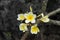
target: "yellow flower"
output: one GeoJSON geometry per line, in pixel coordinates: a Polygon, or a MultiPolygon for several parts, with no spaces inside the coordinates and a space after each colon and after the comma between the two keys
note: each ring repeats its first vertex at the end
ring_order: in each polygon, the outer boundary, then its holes
{"type": "Polygon", "coordinates": [[[42,22],[49,22],[50,21],[48,17],[49,16],[45,16],[40,19],[42,22]]]}
{"type": "Polygon", "coordinates": [[[17,20],[24,20],[25,19],[24,14],[18,14],[18,16],[17,20]]]}
{"type": "Polygon", "coordinates": [[[36,34],[40,31],[38,27],[36,26],[38,25],[33,25],[31,28],[31,32],[32,34],[36,34]]]}
{"type": "Polygon", "coordinates": [[[19,26],[20,31],[24,31],[22,32],[28,31],[27,24],[21,23],[19,26]]]}
{"type": "Polygon", "coordinates": [[[33,12],[29,12],[28,14],[25,14],[25,18],[26,18],[25,22],[27,23],[32,22],[30,23],[35,23],[35,20],[36,16],[37,15],[33,14],[33,12]]]}

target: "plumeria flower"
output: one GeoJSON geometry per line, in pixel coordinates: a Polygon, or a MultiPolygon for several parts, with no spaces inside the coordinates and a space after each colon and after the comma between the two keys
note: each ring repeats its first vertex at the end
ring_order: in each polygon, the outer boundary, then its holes
{"type": "Polygon", "coordinates": [[[41,31],[39,29],[37,26],[38,25],[33,25],[31,28],[31,32],[32,34],[36,34],[41,31]]]}
{"type": "Polygon", "coordinates": [[[28,22],[35,23],[35,20],[36,16],[37,15],[33,14],[33,12],[29,12],[28,14],[25,14],[25,19],[26,17],[25,23],[30,23],[28,22]]]}
{"type": "Polygon", "coordinates": [[[19,26],[20,31],[24,31],[22,32],[28,31],[27,24],[23,23],[22,22],[19,26]]]}
{"type": "Polygon", "coordinates": [[[45,16],[40,19],[42,22],[49,22],[50,21],[48,17],[49,16],[45,16]]]}
{"type": "Polygon", "coordinates": [[[18,14],[18,16],[17,20],[24,20],[25,19],[24,14],[18,14]]]}

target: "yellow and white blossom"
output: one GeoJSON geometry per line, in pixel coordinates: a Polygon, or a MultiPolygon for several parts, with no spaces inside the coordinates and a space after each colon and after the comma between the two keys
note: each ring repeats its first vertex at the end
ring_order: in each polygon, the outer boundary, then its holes
{"type": "Polygon", "coordinates": [[[33,12],[29,12],[28,14],[25,14],[25,18],[26,18],[25,22],[27,23],[32,22],[30,23],[35,23],[35,20],[36,16],[37,15],[33,14],[33,12]]]}
{"type": "Polygon", "coordinates": [[[22,32],[28,31],[27,24],[23,23],[22,22],[19,26],[20,31],[24,31],[22,32]]]}
{"type": "Polygon", "coordinates": [[[25,19],[24,14],[18,14],[18,16],[17,20],[24,20],[25,19]]]}
{"type": "Polygon", "coordinates": [[[45,16],[40,19],[40,20],[44,22],[49,22],[50,21],[48,17],[49,16],[45,16]]]}
{"type": "Polygon", "coordinates": [[[32,34],[36,34],[41,31],[39,29],[37,26],[38,25],[33,25],[31,28],[31,32],[32,34]]]}

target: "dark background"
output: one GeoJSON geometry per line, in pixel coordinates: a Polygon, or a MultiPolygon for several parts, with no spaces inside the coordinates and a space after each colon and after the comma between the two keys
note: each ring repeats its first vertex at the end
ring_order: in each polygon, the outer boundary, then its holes
{"type": "MultiPolygon", "coordinates": [[[[22,36],[24,33],[20,31],[18,27],[20,22],[18,21],[17,20],[17,15],[21,13],[26,13],[24,12],[29,11],[29,8],[31,4],[34,12],[35,13],[39,13],[39,9],[40,10],[42,5],[40,4],[42,4],[41,1],[43,0],[0,0],[0,40],[20,40],[22,36]]],[[[51,24],[44,24],[43,30],[44,28],[43,36],[45,37],[42,37],[44,40],[60,40],[60,26],[51,24]]],[[[47,6],[46,9],[47,7],[46,12],[48,13],[57,9],[58,8],[60,8],[60,0],[48,0],[47,6]]],[[[30,33],[26,39],[27,40],[40,40],[41,38],[41,35],[40,37],[41,34],[33,35],[31,34],[30,33]]],[[[60,14],[57,14],[49,17],[50,19],[59,20],[60,22],[60,14]]]]}

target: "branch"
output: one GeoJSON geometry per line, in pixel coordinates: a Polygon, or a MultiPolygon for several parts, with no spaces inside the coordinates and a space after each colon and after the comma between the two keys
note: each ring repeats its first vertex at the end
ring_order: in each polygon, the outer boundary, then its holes
{"type": "MultiPolygon", "coordinates": [[[[59,11],[60,13],[60,8],[58,8],[58,9],[47,14],[46,16],[49,16],[47,17],[57,14],[59,11]]],[[[52,24],[59,25],[60,27],[60,21],[50,19],[50,22],[48,22],[52,24]]]]}
{"type": "MultiPolygon", "coordinates": [[[[58,9],[51,12],[46,15],[44,15],[48,17],[56,14],[59,12],[60,12],[60,8],[58,8],[58,9]]],[[[40,13],[38,16],[41,15],[40,13]]]]}
{"type": "Polygon", "coordinates": [[[50,22],[48,23],[58,25],[60,26],[60,21],[50,19],[50,22]]]}
{"type": "Polygon", "coordinates": [[[49,17],[50,16],[57,14],[59,11],[60,13],[60,8],[58,8],[58,9],[51,12],[46,15],[47,16],[49,17]]]}
{"type": "Polygon", "coordinates": [[[30,32],[27,32],[22,36],[21,40],[25,40],[27,37],[29,33],[30,32]]]}

